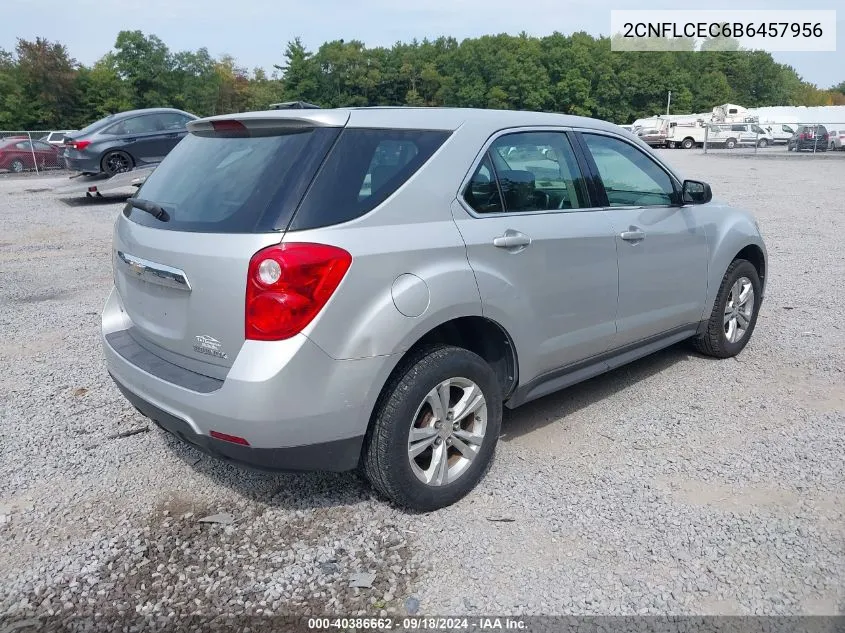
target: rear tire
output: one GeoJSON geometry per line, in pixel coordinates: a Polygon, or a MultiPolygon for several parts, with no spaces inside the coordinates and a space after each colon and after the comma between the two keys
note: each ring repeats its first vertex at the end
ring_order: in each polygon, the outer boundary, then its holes
{"type": "Polygon", "coordinates": [[[736,144],[736,140],[732,138],[728,138],[726,142],[726,147],[727,149],[731,149],[735,148],[736,144]]]}
{"type": "Polygon", "coordinates": [[[362,464],[365,475],[377,491],[399,506],[418,511],[431,511],[451,505],[471,491],[489,469],[500,433],[502,413],[502,395],[496,376],[489,364],[476,354],[458,347],[439,345],[424,349],[405,361],[385,388],[378,402],[365,442],[362,464]],[[449,400],[448,408],[443,406],[443,397],[449,400]],[[461,403],[473,403],[476,407],[465,407],[461,403]],[[484,401],[479,405],[479,395],[484,401]]]}
{"type": "Polygon", "coordinates": [[[110,177],[118,173],[130,171],[134,166],[134,162],[132,158],[128,153],[119,150],[106,153],[101,162],[101,167],[103,172],[110,177]]]}
{"type": "Polygon", "coordinates": [[[24,164],[20,159],[15,159],[10,163],[9,168],[11,172],[18,173],[22,173],[24,170],[24,164]]]}
{"type": "Polygon", "coordinates": [[[760,148],[766,148],[768,145],[768,141],[765,139],[761,139],[760,141],[759,139],[758,146],[760,148]]]}
{"type": "Polygon", "coordinates": [[[701,353],[716,358],[727,358],[735,356],[743,350],[753,334],[762,300],[762,286],[756,269],[748,260],[736,259],[729,266],[723,278],[705,331],[693,340],[694,347],[701,353]],[[751,297],[745,296],[746,302],[742,301],[743,293],[747,291],[750,284],[751,297]]]}
{"type": "Polygon", "coordinates": [[[686,138],[682,143],[682,148],[688,150],[693,148],[695,143],[693,139],[691,138],[686,138]]]}

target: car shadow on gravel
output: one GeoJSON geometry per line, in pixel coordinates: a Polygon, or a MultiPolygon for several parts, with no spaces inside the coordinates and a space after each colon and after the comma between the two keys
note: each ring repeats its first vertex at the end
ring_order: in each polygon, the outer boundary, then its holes
{"type": "Polygon", "coordinates": [[[514,410],[505,408],[504,413],[501,441],[511,441],[544,427],[557,423],[582,409],[590,406],[624,389],[670,368],[681,361],[698,356],[685,341],[621,367],[532,402],[526,404],[514,410]]]}
{"type": "Polygon", "coordinates": [[[198,473],[208,478],[213,483],[229,489],[243,499],[271,507],[298,510],[347,506],[372,500],[376,494],[356,471],[336,473],[328,472],[278,472],[258,470],[237,464],[230,463],[204,453],[182,442],[164,431],[159,430],[161,439],[172,453],[198,473]]]}

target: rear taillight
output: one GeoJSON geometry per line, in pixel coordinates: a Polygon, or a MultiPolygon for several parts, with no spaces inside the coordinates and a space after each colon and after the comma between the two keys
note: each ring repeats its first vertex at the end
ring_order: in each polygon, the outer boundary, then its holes
{"type": "Polygon", "coordinates": [[[91,144],[91,142],[87,140],[82,140],[80,141],[71,141],[70,146],[74,149],[79,150],[83,150],[91,144]]]}
{"type": "Polygon", "coordinates": [[[252,257],[249,266],[246,293],[245,326],[245,338],[249,340],[282,340],[292,337],[308,325],[324,306],[337,288],[351,265],[352,256],[343,249],[327,245],[308,243],[291,243],[272,246],[261,250],[252,257]]]}

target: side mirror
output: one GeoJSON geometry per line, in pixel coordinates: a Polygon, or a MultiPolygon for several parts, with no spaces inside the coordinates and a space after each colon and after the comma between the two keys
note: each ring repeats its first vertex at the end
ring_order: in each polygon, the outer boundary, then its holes
{"type": "Polygon", "coordinates": [[[712,192],[710,186],[705,182],[690,180],[684,180],[682,187],[682,200],[683,204],[704,204],[712,201],[712,192]]]}

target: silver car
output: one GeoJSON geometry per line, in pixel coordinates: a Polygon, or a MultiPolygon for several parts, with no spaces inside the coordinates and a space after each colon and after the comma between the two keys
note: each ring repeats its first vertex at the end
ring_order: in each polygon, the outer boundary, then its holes
{"type": "Polygon", "coordinates": [[[121,391],[144,414],[181,439],[222,458],[269,469],[342,471],[361,466],[375,489],[400,506],[430,511],[456,502],[475,486],[492,460],[504,411],[688,339],[705,355],[726,359],[740,353],[752,336],[765,287],[768,255],[755,220],[747,213],[713,201],[709,185],[677,175],[638,138],[607,122],[558,114],[462,109],[363,108],[326,110],[297,109],[227,115],[190,122],[188,135],[148,178],[115,221],[113,240],[114,287],[105,306],[101,324],[108,370],[121,391]]]}

